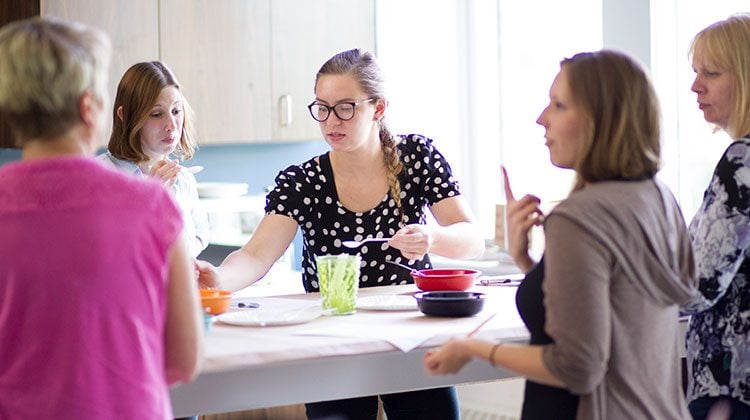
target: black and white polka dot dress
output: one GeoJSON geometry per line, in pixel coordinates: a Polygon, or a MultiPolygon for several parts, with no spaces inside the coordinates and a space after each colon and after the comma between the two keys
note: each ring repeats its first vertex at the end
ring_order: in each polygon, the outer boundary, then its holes
{"type": "MultiPolygon", "coordinates": [[[[364,212],[352,212],[343,207],[338,198],[328,152],[317,159],[312,159],[300,165],[293,165],[280,172],[276,178],[276,186],[266,197],[266,214],[280,214],[293,218],[301,227],[303,234],[302,266],[304,288],[309,292],[319,291],[314,255],[359,253],[362,259],[360,282],[360,287],[368,287],[409,283],[413,282],[407,270],[384,261],[394,261],[419,269],[431,267],[429,256],[417,261],[409,260],[402,256],[400,251],[383,243],[366,243],[358,249],[350,249],[343,246],[341,241],[393,236],[400,228],[401,217],[394,201],[388,193],[375,208],[364,212]]],[[[427,207],[435,204],[445,198],[459,195],[458,182],[453,178],[451,168],[440,152],[435,149],[430,139],[420,135],[412,134],[403,136],[397,147],[404,168],[400,176],[402,205],[405,210],[405,224],[425,223],[427,207]]]]}

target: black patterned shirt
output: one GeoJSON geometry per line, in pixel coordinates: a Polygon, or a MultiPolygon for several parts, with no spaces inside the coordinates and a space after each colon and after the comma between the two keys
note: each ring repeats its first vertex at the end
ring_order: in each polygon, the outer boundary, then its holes
{"type": "Polygon", "coordinates": [[[687,336],[687,350],[689,375],[688,398],[689,402],[704,396],[732,396],[750,405],[750,283],[750,260],[748,253],[750,246],[750,139],[744,138],[732,143],[719,161],[700,207],[689,228],[697,266],[700,297],[682,308],[684,312],[692,314],[687,336]]]}
{"type": "MultiPolygon", "coordinates": [[[[266,197],[266,214],[280,214],[294,219],[302,229],[303,237],[302,263],[303,281],[306,292],[319,291],[314,255],[360,253],[361,259],[360,287],[413,283],[408,270],[385,262],[392,261],[411,266],[416,269],[431,268],[428,255],[417,261],[405,259],[399,250],[388,246],[386,242],[369,242],[357,249],[350,249],[343,246],[342,241],[393,236],[401,228],[401,216],[393,199],[388,192],[372,210],[361,212],[352,212],[345,208],[338,199],[334,177],[328,153],[301,164],[288,167],[277,175],[275,188],[266,197]]],[[[449,164],[428,138],[420,135],[412,134],[397,137],[397,150],[404,168],[399,177],[401,188],[401,200],[405,215],[404,224],[426,224],[426,208],[446,198],[459,195],[458,183],[454,178],[449,164]]]]}

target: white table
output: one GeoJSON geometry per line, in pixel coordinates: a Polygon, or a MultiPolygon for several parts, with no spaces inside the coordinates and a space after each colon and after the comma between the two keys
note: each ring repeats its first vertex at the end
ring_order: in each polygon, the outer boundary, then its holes
{"type": "MultiPolygon", "coordinates": [[[[387,312],[359,311],[355,315],[336,317],[323,317],[306,324],[278,327],[241,327],[216,324],[207,335],[204,362],[200,374],[194,382],[172,388],[171,396],[175,416],[226,412],[429,388],[466,383],[493,380],[515,376],[507,371],[490,367],[486,362],[473,361],[457,375],[429,376],[423,370],[422,359],[425,352],[455,336],[463,336],[492,314],[498,313],[476,336],[487,340],[524,341],[529,336],[517,313],[514,300],[516,288],[502,286],[478,287],[471,290],[486,292],[488,296],[483,312],[471,318],[439,318],[425,317],[419,312],[387,312]],[[363,332],[378,323],[386,323],[396,331],[400,328],[414,328],[414,323],[421,323],[425,330],[438,327],[447,333],[439,333],[409,352],[403,352],[385,339],[370,337],[342,337],[297,335],[302,332],[339,325],[343,328],[361,324],[363,332]]],[[[414,285],[360,289],[360,296],[417,292],[414,285]]],[[[288,298],[314,301],[320,299],[317,294],[292,295],[288,298]]]]}

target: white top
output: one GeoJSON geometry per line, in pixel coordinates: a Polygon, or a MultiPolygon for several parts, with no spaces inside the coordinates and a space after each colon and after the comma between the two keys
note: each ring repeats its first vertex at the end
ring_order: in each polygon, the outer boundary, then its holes
{"type": "MultiPolygon", "coordinates": [[[[197,191],[197,182],[194,175],[183,168],[178,174],[176,181],[169,189],[182,214],[184,226],[184,233],[187,239],[191,255],[196,258],[208,245],[210,229],[206,212],[199,204],[199,199],[197,191]]],[[[139,176],[146,176],[135,162],[118,159],[107,152],[96,157],[98,160],[127,173],[139,176]]]]}

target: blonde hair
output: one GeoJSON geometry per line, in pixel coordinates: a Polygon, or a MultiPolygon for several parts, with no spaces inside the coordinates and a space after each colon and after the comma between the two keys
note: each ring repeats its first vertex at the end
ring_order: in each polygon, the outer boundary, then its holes
{"type": "MultiPolygon", "coordinates": [[[[316,75],[316,86],[320,77],[324,75],[341,75],[345,74],[352,75],[358,82],[362,89],[369,98],[385,100],[382,72],[374,55],[370,52],[357,49],[352,49],[335,55],[325,62],[316,75]]],[[[383,154],[383,162],[387,169],[387,177],[390,194],[400,212],[402,223],[405,217],[401,200],[401,187],[398,177],[403,170],[403,166],[398,153],[395,140],[383,118],[378,121],[379,137],[383,154]]]]}
{"type": "MultiPolygon", "coordinates": [[[[113,120],[112,131],[108,145],[109,152],[116,158],[137,163],[144,162],[150,159],[143,151],[140,136],[140,132],[149,117],[151,110],[162,90],[170,85],[180,90],[180,86],[171,70],[164,64],[158,61],[136,63],[124,73],[119,83],[113,109],[113,120]],[[117,115],[120,107],[122,113],[117,115]]],[[[184,114],[182,133],[175,150],[182,160],[189,160],[193,155],[197,146],[192,130],[192,110],[183,95],[182,103],[184,114]]]]}
{"type": "Polygon", "coordinates": [[[105,103],[108,99],[107,88],[108,70],[111,50],[108,37],[100,30],[75,22],[69,22],[57,19],[36,17],[30,19],[9,23],[0,30],[0,107],[15,133],[18,147],[31,139],[48,139],[61,136],[80,121],[80,98],[88,89],[98,99],[105,103]]]}
{"type": "Polygon", "coordinates": [[[699,47],[705,53],[707,58],[717,66],[729,72],[734,79],[735,84],[734,101],[732,105],[726,131],[734,139],[750,135],[750,13],[742,13],[733,15],[726,19],[713,23],[698,33],[693,40],[690,47],[691,58],[699,47]]]}
{"type": "Polygon", "coordinates": [[[631,180],[653,178],[660,168],[660,115],[657,97],[648,77],[640,65],[627,55],[615,51],[604,50],[596,52],[581,53],[561,62],[561,69],[565,70],[574,102],[582,108],[588,120],[588,130],[574,167],[577,174],[574,190],[580,189],[587,183],[609,180],[631,180]]]}

